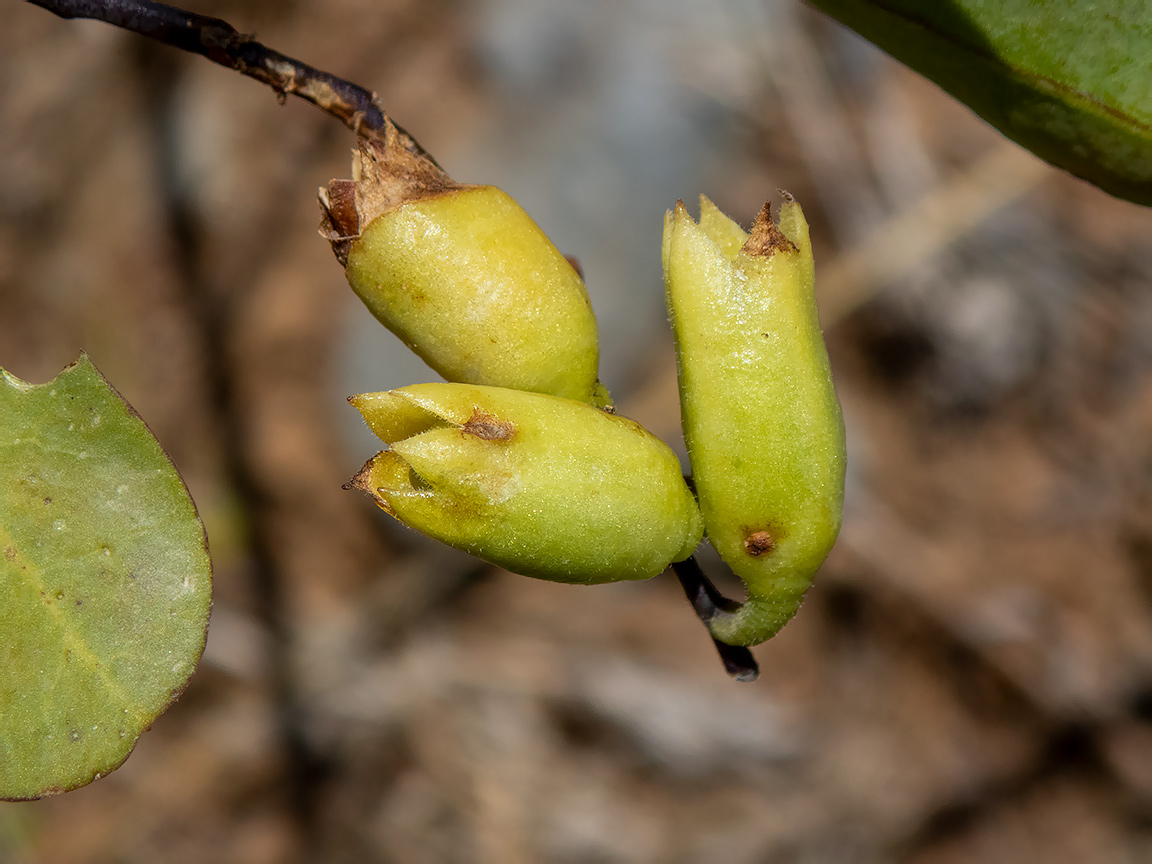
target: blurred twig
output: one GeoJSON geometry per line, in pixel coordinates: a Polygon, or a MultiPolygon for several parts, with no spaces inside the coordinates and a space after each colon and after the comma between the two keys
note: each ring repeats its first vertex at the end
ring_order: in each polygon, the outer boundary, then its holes
{"type": "MultiPolygon", "coordinates": [[[[243,510],[247,529],[248,564],[263,633],[268,636],[267,674],[277,715],[278,744],[284,761],[284,783],[298,840],[307,846],[315,843],[319,792],[326,768],[324,758],[308,740],[304,726],[305,711],[292,663],[296,637],[289,622],[287,591],[276,539],[276,496],[260,473],[250,435],[244,430],[247,405],[239,369],[232,362],[238,299],[244,292],[216,285],[207,267],[207,229],[196,204],[177,179],[185,172],[175,132],[177,74],[170,55],[140,42],[137,67],[149,123],[162,212],[174,256],[181,290],[203,345],[204,375],[217,427],[222,433],[221,457],[226,478],[243,510]]],[[[263,269],[278,247],[251,248],[250,265],[253,274],[263,269]]],[[[251,284],[248,273],[236,275],[235,285],[251,284]]],[[[276,232],[255,230],[251,236],[277,236],[276,232]]],[[[116,2],[117,7],[143,5],[116,2]]]]}
{"type": "Polygon", "coordinates": [[[745,9],[750,19],[734,21],[737,44],[743,43],[778,96],[783,116],[800,146],[800,152],[827,219],[839,244],[851,243],[861,236],[882,210],[879,198],[868,179],[869,170],[854,135],[843,101],[837,92],[819,48],[798,17],[804,10],[796,3],[752,4],[745,9]]]}
{"type": "MultiPolygon", "coordinates": [[[[102,21],[185,51],[200,55],[270,86],[282,101],[287,94],[298,96],[338,119],[355,132],[383,129],[391,121],[376,101],[376,94],[351,82],[313,67],[268,47],[222,20],[192,13],[165,4],[135,0],[26,0],[63,18],[84,18],[102,21]]],[[[408,132],[397,126],[412,151],[431,160],[430,156],[408,132]]]]}
{"type": "Polygon", "coordinates": [[[868,234],[820,269],[818,280],[818,295],[824,327],[833,326],[866,302],[881,288],[911,274],[938,255],[944,248],[982,223],[993,213],[1032,189],[1052,173],[1051,167],[1011,142],[1005,142],[983,156],[957,176],[941,184],[919,200],[879,224],[868,234]]]}

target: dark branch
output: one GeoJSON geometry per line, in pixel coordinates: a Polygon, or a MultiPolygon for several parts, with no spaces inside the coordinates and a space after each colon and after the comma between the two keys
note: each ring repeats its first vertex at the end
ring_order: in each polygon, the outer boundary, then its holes
{"type": "MultiPolygon", "coordinates": [[[[682,561],[674,563],[672,567],[697,615],[705,625],[720,611],[731,611],[739,605],[723,596],[703,572],[694,555],[682,561]]],[[[730,645],[713,638],[713,642],[728,674],[739,681],[753,681],[759,676],[759,666],[748,647],[730,645]]]]}
{"type": "MultiPolygon", "coordinates": [[[[390,120],[377,103],[373,92],[271,49],[222,20],[192,13],[160,3],[124,0],[26,0],[63,18],[86,18],[102,21],[188,52],[198,54],[268,85],[283,99],[287,93],[298,96],[338,119],[356,133],[383,129],[390,120]]],[[[403,128],[397,127],[408,140],[412,151],[431,160],[430,156],[403,128]]]]}

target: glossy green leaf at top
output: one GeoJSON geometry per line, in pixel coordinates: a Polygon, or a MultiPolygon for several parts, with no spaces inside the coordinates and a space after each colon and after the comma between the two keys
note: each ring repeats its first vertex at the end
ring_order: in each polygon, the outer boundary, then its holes
{"type": "Polygon", "coordinates": [[[48,384],[30,385],[0,370],[0,799],[29,799],[77,788],[117,768],[131,752],[137,739],[184,688],[202,654],[211,602],[211,568],[202,524],[180,476],[142,420],[83,355],[48,384]]]}
{"type": "Polygon", "coordinates": [[[1013,140],[1049,162],[1091,182],[1115,196],[1152,206],[1152,7],[1143,0],[1045,0],[810,0],[813,5],[844,23],[905,64],[935,82],[1013,140]]]}

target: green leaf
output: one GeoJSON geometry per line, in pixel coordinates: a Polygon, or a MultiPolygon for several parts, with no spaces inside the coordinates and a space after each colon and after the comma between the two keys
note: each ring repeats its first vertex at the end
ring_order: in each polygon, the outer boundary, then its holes
{"type": "Polygon", "coordinates": [[[84,354],[51,382],[36,387],[0,371],[0,799],[30,799],[74,789],[115,769],[127,758],[139,736],[185,687],[204,648],[211,601],[211,569],[203,526],[179,474],[142,420],[108,383],[84,354]]]}
{"type": "Polygon", "coordinates": [[[1013,140],[1049,162],[1091,182],[1115,196],[1152,206],[1152,7],[1143,0],[1047,0],[1041,3],[1030,0],[809,0],[813,5],[841,21],[911,68],[928,77],[1013,140]]]}

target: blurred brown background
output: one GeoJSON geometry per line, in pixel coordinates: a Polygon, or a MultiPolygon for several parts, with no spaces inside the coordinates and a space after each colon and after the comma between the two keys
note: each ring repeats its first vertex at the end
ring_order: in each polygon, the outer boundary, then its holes
{"type": "Polygon", "coordinates": [[[412,536],[341,485],[375,449],[344,396],[433,378],[357,304],[317,227],[316,187],[349,171],[350,132],[298,100],[283,106],[256,82],[95,22],[64,22],[33,6],[13,4],[0,31],[0,366],[31,382],[47,381],[83,349],[145,418],[182,471],[206,523],[215,562],[216,603],[205,659],[187,691],[115,774],[61,798],[0,806],[0,862],[438,862],[616,864],[799,862],[1152,862],[1152,215],[1041,165],[929,85],[840,28],[791,0],[586,0],[201,2],[193,11],[220,16],[280,50],[379,91],[383,104],[460,180],[500,184],[522,201],[563,250],[581,258],[602,324],[603,374],[622,409],[671,442],[679,438],[672,345],[664,323],[658,247],[663,209],[704,192],[746,224],[778,186],[795,194],[813,222],[821,309],[849,432],[851,466],[845,532],[796,621],[757,652],[764,672],[752,686],[729,682],[674,579],[582,589],[514,577],[412,536]]]}

